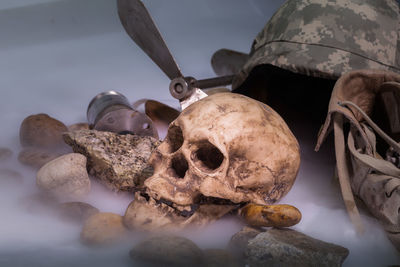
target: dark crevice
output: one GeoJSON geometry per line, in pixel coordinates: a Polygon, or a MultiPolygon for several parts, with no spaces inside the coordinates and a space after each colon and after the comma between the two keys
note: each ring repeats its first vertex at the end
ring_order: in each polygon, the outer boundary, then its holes
{"type": "Polygon", "coordinates": [[[247,204],[245,203],[235,203],[228,199],[219,198],[215,197],[205,196],[201,194],[196,198],[194,202],[199,205],[209,204],[220,205],[238,205],[247,204]]]}
{"type": "Polygon", "coordinates": [[[168,149],[169,153],[173,153],[177,151],[183,144],[184,140],[182,131],[180,127],[179,126],[171,125],[168,130],[167,139],[168,149]]]}
{"type": "Polygon", "coordinates": [[[204,141],[198,144],[198,146],[197,150],[196,150],[191,154],[191,158],[196,166],[205,171],[213,171],[220,167],[224,159],[224,156],[219,149],[209,142],[208,141],[204,141]]]}
{"type": "Polygon", "coordinates": [[[184,178],[185,175],[188,169],[188,164],[186,160],[182,154],[177,154],[179,155],[174,156],[171,161],[171,165],[169,169],[169,174],[174,177],[179,178],[184,178]]]}
{"type": "Polygon", "coordinates": [[[120,135],[127,135],[128,134],[133,135],[135,134],[131,131],[125,130],[126,131],[121,131],[117,133],[120,135]]]}

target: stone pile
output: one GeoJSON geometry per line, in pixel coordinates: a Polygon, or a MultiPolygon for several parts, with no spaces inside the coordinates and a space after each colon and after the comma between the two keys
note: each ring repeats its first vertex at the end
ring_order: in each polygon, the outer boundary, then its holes
{"type": "MultiPolygon", "coordinates": [[[[153,149],[158,146],[159,141],[151,137],[142,137],[131,135],[121,135],[109,132],[101,132],[89,129],[88,123],[78,123],[67,127],[61,122],[45,114],[30,115],[23,120],[20,129],[20,143],[22,148],[17,159],[22,163],[38,169],[36,176],[36,184],[40,192],[20,200],[20,205],[25,208],[28,212],[37,213],[49,211],[56,212],[62,220],[76,222],[82,224],[82,229],[80,238],[83,243],[91,246],[106,245],[117,241],[124,236],[127,230],[123,222],[123,217],[117,214],[101,212],[90,204],[81,201],[91,192],[91,179],[95,179],[113,191],[132,191],[152,174],[152,168],[147,162],[153,149]]],[[[24,179],[20,174],[12,170],[0,169],[2,181],[21,183],[24,179]]],[[[5,161],[12,156],[12,151],[6,148],[0,148],[0,161],[5,161]]]]}

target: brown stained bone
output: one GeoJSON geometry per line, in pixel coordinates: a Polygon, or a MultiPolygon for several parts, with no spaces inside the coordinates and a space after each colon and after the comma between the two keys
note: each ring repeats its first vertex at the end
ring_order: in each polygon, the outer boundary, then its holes
{"type": "Polygon", "coordinates": [[[127,228],[132,230],[139,229],[147,231],[151,231],[159,229],[172,229],[175,225],[179,225],[183,223],[184,218],[175,213],[173,208],[161,203],[157,204],[155,200],[151,198],[146,199],[145,197],[140,195],[140,193],[135,193],[135,200],[131,202],[126,211],[123,219],[124,223],[127,228]]]}
{"type": "Polygon", "coordinates": [[[200,205],[193,207],[194,211],[190,213],[186,212],[191,207],[181,207],[180,209],[176,207],[172,207],[173,203],[166,203],[161,201],[157,201],[147,195],[136,192],[135,195],[135,200],[131,202],[126,211],[124,217],[124,224],[129,229],[138,229],[148,231],[175,231],[183,229],[187,227],[192,227],[201,228],[219,219],[236,208],[236,205],[221,205],[209,203],[200,205]]]}
{"type": "Polygon", "coordinates": [[[166,138],[151,156],[150,162],[155,168],[154,175],[147,179],[144,184],[148,189],[148,194],[155,199],[164,199],[182,206],[194,205],[197,198],[201,195],[230,200],[234,203],[250,202],[260,204],[272,204],[284,196],[292,187],[299,169],[300,161],[299,145],[296,139],[284,121],[274,110],[262,103],[244,96],[232,93],[218,93],[202,99],[186,108],[175,121],[170,124],[166,138]]]}
{"type": "MultiPolygon", "coordinates": [[[[155,169],[153,175],[144,181],[145,195],[137,193],[136,200],[131,203],[124,216],[124,223],[130,228],[139,228],[147,230],[155,230],[193,226],[200,227],[220,218],[240,205],[251,202],[264,205],[274,203],[289,191],[296,177],[300,162],[299,146],[297,140],[281,117],[269,107],[262,103],[238,94],[228,93],[218,93],[207,97],[189,106],[169,126],[167,135],[160,146],[156,148],[149,161],[155,169]]],[[[283,215],[277,213],[273,217],[283,215]]]]}
{"type": "Polygon", "coordinates": [[[84,154],[87,158],[87,166],[89,174],[99,179],[101,183],[114,191],[133,191],[136,186],[141,185],[146,178],[152,175],[154,169],[148,164],[148,160],[153,150],[159,145],[159,141],[152,137],[146,136],[143,137],[129,134],[125,135],[120,135],[110,132],[91,130],[78,130],[80,131],[69,132],[64,135],[64,141],[73,148],[74,152],[84,154]]]}

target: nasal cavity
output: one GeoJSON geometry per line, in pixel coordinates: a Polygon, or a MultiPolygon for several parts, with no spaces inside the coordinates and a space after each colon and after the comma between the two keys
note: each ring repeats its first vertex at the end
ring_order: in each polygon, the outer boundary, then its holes
{"type": "Polygon", "coordinates": [[[186,160],[182,154],[178,154],[174,156],[171,161],[171,165],[168,171],[169,171],[169,174],[173,177],[181,179],[184,178],[185,175],[188,169],[188,164],[186,160]]]}

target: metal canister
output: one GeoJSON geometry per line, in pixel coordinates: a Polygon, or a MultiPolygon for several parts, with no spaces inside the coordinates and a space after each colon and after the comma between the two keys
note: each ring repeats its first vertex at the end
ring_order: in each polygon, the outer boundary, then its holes
{"type": "Polygon", "coordinates": [[[142,136],[152,136],[158,138],[157,130],[153,125],[152,120],[146,115],[134,109],[125,96],[118,92],[114,91],[107,91],[99,94],[94,97],[89,104],[87,111],[87,117],[90,128],[97,130],[114,132],[120,134],[134,134],[142,136]]]}

